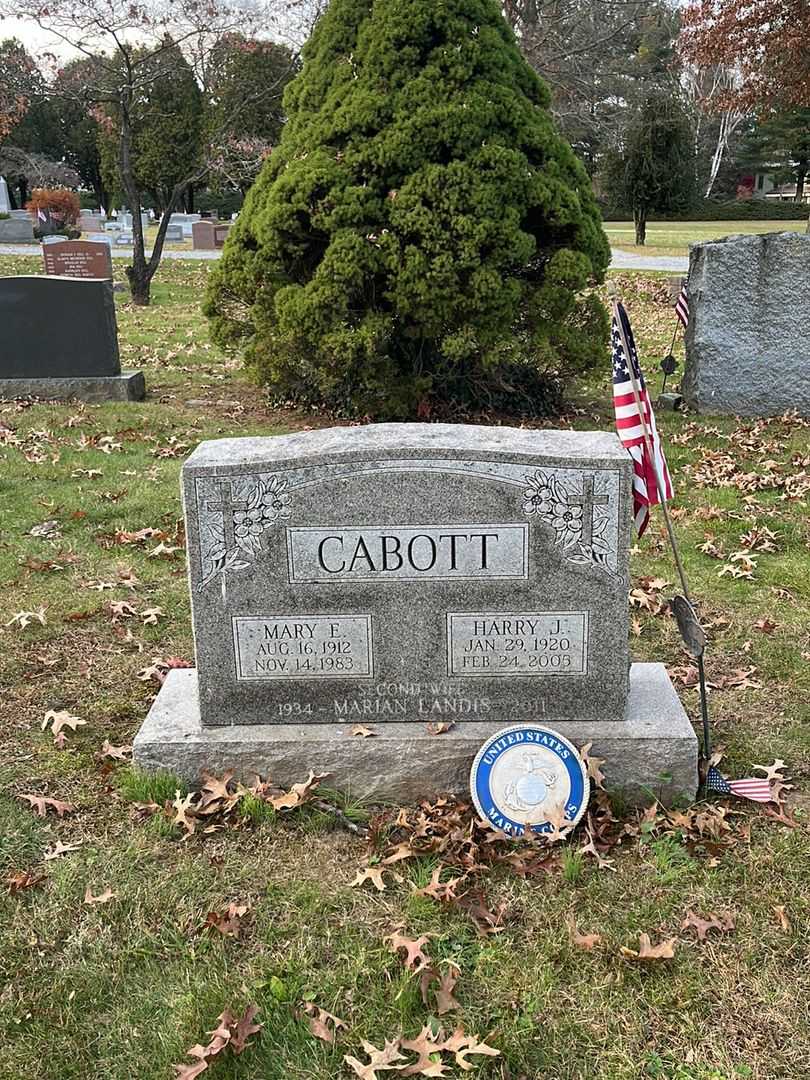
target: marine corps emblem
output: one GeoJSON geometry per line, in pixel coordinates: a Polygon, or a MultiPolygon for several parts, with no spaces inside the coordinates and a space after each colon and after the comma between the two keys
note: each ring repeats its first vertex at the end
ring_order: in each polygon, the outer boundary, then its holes
{"type": "Polygon", "coordinates": [[[505,728],[490,737],[478,753],[471,769],[470,786],[474,803],[481,817],[508,834],[520,837],[528,828],[539,833],[550,831],[552,821],[563,820],[573,826],[580,820],[589,801],[589,782],[585,766],[576,748],[566,738],[547,728],[526,724],[505,728]]]}

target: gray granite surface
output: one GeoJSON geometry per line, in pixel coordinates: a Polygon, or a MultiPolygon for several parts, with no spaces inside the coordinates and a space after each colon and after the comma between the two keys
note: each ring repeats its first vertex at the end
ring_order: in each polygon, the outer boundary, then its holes
{"type": "MultiPolygon", "coordinates": [[[[198,783],[203,769],[218,775],[231,768],[246,783],[258,773],[285,787],[305,778],[310,769],[331,774],[328,785],[370,802],[409,803],[444,792],[467,794],[470,766],[482,743],[502,725],[489,722],[461,721],[447,734],[429,735],[423,723],[387,724],[369,722],[377,737],[351,736],[351,722],[328,724],[243,725],[226,728],[202,727],[196,670],[190,669],[171,670],[134,742],[134,763],[143,769],[168,771],[192,784],[198,783]]],[[[627,706],[622,722],[569,720],[527,713],[509,719],[545,723],[579,746],[592,741],[592,754],[604,759],[607,789],[621,792],[631,801],[646,803],[657,797],[665,806],[693,800],[697,789],[697,738],[662,664],[633,664],[627,706]]]]}
{"type": "Polygon", "coordinates": [[[701,412],[753,416],[778,415],[791,409],[810,416],[810,235],[787,232],[733,237],[692,246],[690,257],[689,286],[690,322],[686,334],[687,360],[681,389],[688,404],[701,412]]]}
{"type": "Polygon", "coordinates": [[[394,724],[474,718],[501,726],[532,715],[620,722],[624,714],[629,668],[627,596],[631,506],[631,461],[614,434],[542,431],[462,425],[389,424],[308,432],[274,438],[224,439],[201,444],[182,468],[192,607],[203,724],[216,726],[357,721],[394,724]]]}
{"type": "Polygon", "coordinates": [[[142,401],[145,395],[145,382],[143,373],[139,371],[123,371],[119,374],[111,376],[79,376],[68,378],[28,378],[0,379],[0,399],[27,398],[39,398],[44,400],[63,401],[75,400],[91,403],[107,401],[142,401]]]}

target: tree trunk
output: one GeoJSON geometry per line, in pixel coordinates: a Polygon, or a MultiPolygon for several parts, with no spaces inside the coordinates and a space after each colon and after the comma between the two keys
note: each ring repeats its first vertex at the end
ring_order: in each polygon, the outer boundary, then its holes
{"type": "Polygon", "coordinates": [[[634,208],[635,242],[637,246],[645,246],[646,238],[647,210],[646,206],[637,204],[634,208]]]}
{"type": "Polygon", "coordinates": [[[187,213],[194,213],[194,200],[195,190],[193,184],[189,184],[187,187],[187,197],[186,195],[187,209],[187,213]]]}
{"type": "Polygon", "coordinates": [[[810,162],[806,160],[800,160],[798,166],[796,176],[796,190],[794,202],[798,203],[802,203],[804,199],[804,190],[805,182],[810,162]]]}

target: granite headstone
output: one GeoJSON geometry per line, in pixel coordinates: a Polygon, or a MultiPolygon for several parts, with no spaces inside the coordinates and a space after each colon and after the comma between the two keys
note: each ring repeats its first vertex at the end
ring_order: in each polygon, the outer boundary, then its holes
{"type": "Polygon", "coordinates": [[[114,400],[141,399],[144,393],[143,375],[139,372],[121,372],[112,281],[42,276],[0,277],[0,397],[34,396],[53,399],[114,400]]]}
{"type": "Polygon", "coordinates": [[[385,798],[427,795],[430,790],[461,790],[481,739],[507,724],[538,721],[611,752],[614,786],[639,789],[652,785],[663,799],[695,794],[695,738],[662,665],[630,665],[628,642],[628,570],[632,498],[630,459],[615,435],[447,425],[402,424],[333,429],[272,438],[226,439],[202,443],[182,468],[197,670],[172,672],[136,740],[136,761],[145,767],[173,769],[193,779],[200,768],[222,766],[270,774],[281,783],[308,764],[332,772],[337,784],[385,798]],[[355,723],[375,725],[374,755],[348,733],[355,723]],[[440,738],[425,731],[430,723],[456,725],[440,738]]]}
{"type": "Polygon", "coordinates": [[[688,405],[702,412],[751,416],[772,416],[795,410],[801,415],[810,417],[810,235],[794,232],[729,237],[691,246],[688,284],[690,317],[686,335],[686,363],[681,388],[688,405]]]}
{"type": "Polygon", "coordinates": [[[109,244],[86,240],[63,240],[57,243],[43,244],[43,256],[45,271],[48,275],[96,279],[113,278],[113,269],[109,244]]]}

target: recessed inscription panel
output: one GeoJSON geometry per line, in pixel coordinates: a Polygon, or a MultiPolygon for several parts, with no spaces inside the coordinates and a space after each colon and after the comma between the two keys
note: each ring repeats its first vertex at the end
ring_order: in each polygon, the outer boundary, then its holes
{"type": "Polygon", "coordinates": [[[479,677],[586,675],[588,668],[588,614],[584,612],[535,613],[447,613],[447,658],[449,675],[479,677]]]}
{"type": "Polygon", "coordinates": [[[450,580],[490,579],[526,579],[528,575],[528,526],[524,524],[490,524],[332,527],[290,527],[286,528],[289,582],[299,584],[345,581],[450,580]]]}
{"type": "Polygon", "coordinates": [[[315,678],[346,679],[370,678],[373,674],[371,615],[302,615],[293,617],[255,617],[235,616],[232,620],[237,679],[241,681],[275,679],[311,679],[315,678]]]}

